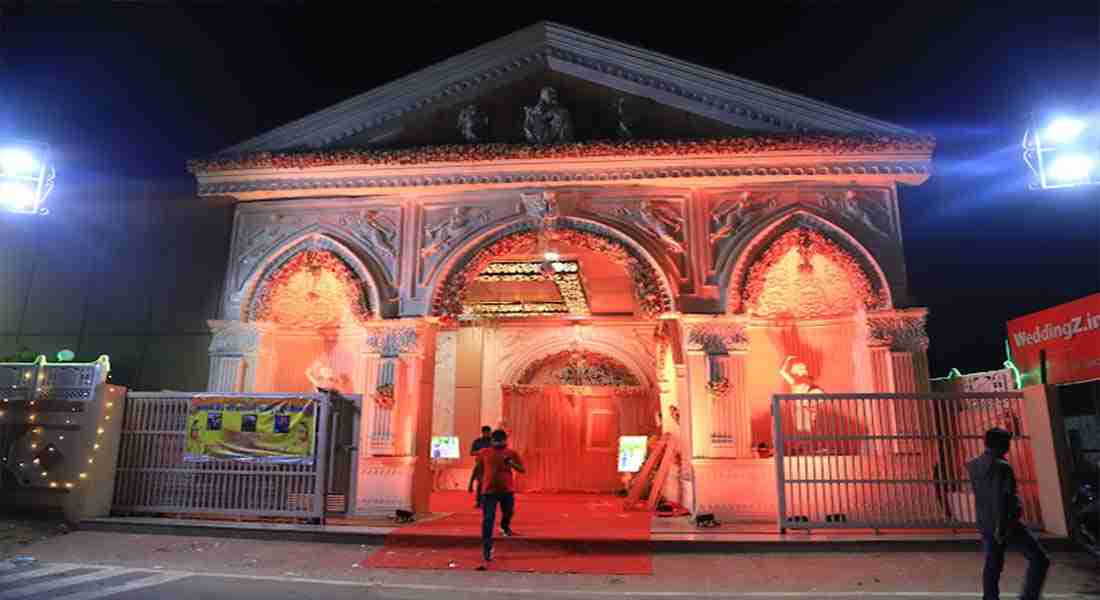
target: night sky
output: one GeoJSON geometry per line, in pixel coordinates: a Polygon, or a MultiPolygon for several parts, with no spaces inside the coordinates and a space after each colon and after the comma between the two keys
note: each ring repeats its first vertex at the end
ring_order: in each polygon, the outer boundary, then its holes
{"type": "Polygon", "coordinates": [[[1029,112],[1100,108],[1100,4],[1094,1],[1029,3],[817,1],[768,3],[771,9],[710,9],[704,4],[647,8],[641,3],[615,3],[615,12],[593,13],[594,3],[508,3],[412,2],[387,4],[384,13],[335,11],[331,2],[241,2],[227,3],[124,3],[93,10],[40,1],[31,9],[0,1],[0,49],[0,135],[44,139],[60,151],[60,172],[185,181],[184,160],[207,154],[541,20],[551,20],[798,93],[934,135],[939,140],[931,181],[918,188],[901,189],[903,229],[913,304],[930,307],[932,374],[998,368],[1003,360],[1004,322],[1011,318],[1100,291],[1100,189],[1053,192],[1031,192],[1019,148],[1029,112]]]}

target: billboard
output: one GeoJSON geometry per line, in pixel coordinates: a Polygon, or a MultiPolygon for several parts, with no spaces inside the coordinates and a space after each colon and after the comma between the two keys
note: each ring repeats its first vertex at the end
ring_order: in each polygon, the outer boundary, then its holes
{"type": "Polygon", "coordinates": [[[229,397],[214,395],[201,395],[193,397],[189,408],[187,434],[184,458],[186,462],[204,462],[217,459],[247,462],[259,462],[293,464],[313,464],[316,441],[318,402],[310,398],[271,398],[229,397]]]}
{"type": "Polygon", "coordinates": [[[1047,383],[1060,384],[1100,379],[1100,292],[1077,300],[1050,308],[1009,321],[1007,325],[1009,343],[1013,362],[1020,371],[1025,386],[1041,383],[1041,367],[1040,354],[1045,351],[1047,383]]]}

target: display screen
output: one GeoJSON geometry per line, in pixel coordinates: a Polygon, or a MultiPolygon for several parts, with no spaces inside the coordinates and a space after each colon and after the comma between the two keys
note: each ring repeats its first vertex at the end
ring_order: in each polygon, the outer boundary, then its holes
{"type": "Polygon", "coordinates": [[[459,438],[455,436],[433,436],[431,440],[431,459],[456,459],[460,458],[459,443],[459,438]]]}
{"type": "Polygon", "coordinates": [[[619,436],[618,472],[638,472],[642,467],[645,461],[647,452],[647,436],[619,436]]]}

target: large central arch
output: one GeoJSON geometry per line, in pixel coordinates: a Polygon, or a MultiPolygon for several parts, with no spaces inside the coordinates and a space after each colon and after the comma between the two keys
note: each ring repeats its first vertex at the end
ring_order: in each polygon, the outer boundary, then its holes
{"type": "MultiPolygon", "coordinates": [[[[602,253],[621,265],[631,279],[634,295],[642,314],[650,319],[675,309],[674,288],[658,262],[637,242],[620,231],[599,223],[573,217],[559,217],[555,227],[547,234],[557,242],[581,247],[602,253]]],[[[468,286],[492,260],[511,254],[529,252],[537,247],[538,235],[530,221],[501,227],[480,239],[472,241],[455,253],[435,286],[432,296],[431,313],[446,320],[455,320],[462,312],[462,305],[468,286]]]]}

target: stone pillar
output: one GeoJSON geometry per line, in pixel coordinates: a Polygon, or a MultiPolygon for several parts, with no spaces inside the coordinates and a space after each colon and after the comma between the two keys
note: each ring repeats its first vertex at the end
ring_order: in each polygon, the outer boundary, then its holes
{"type": "Polygon", "coordinates": [[[711,440],[712,426],[711,401],[708,389],[710,370],[708,355],[703,349],[690,347],[686,350],[687,402],[681,402],[682,419],[688,419],[692,452],[684,458],[702,458],[712,456],[711,440]]]}
{"type": "MultiPolygon", "coordinates": [[[[926,393],[930,391],[927,361],[928,338],[925,332],[927,309],[915,308],[872,313],[867,316],[867,327],[872,376],[876,392],[899,393],[926,393]]],[[[886,424],[888,431],[876,432],[887,435],[908,434],[922,434],[934,427],[934,416],[929,410],[921,411],[916,403],[900,401],[890,407],[890,414],[886,424]]],[[[894,450],[898,452],[918,451],[919,441],[914,440],[906,444],[898,443],[894,450]]]]}
{"type": "Polygon", "coordinates": [[[360,454],[358,469],[355,514],[372,516],[391,515],[396,509],[427,512],[431,485],[429,450],[432,420],[435,340],[435,326],[423,319],[396,321],[368,329],[364,352],[366,388],[363,401],[369,408],[363,411],[362,442],[367,451],[360,454]]]}
{"type": "Polygon", "coordinates": [[[207,390],[213,392],[265,392],[273,389],[276,356],[272,348],[272,325],[267,323],[217,320],[211,320],[207,322],[214,336],[209,348],[210,368],[207,390]]]}
{"type": "Polygon", "coordinates": [[[687,323],[686,342],[689,365],[693,365],[691,356],[702,356],[706,367],[701,389],[692,388],[692,393],[702,400],[693,406],[697,416],[692,422],[695,429],[695,458],[725,458],[751,456],[751,417],[746,390],[746,376],[745,369],[748,340],[745,329],[740,322],[708,320],[687,323]]]}
{"type": "Polygon", "coordinates": [[[437,333],[437,338],[434,373],[433,417],[432,430],[433,435],[457,435],[455,428],[455,413],[457,370],[457,331],[447,331],[437,333]]]}

